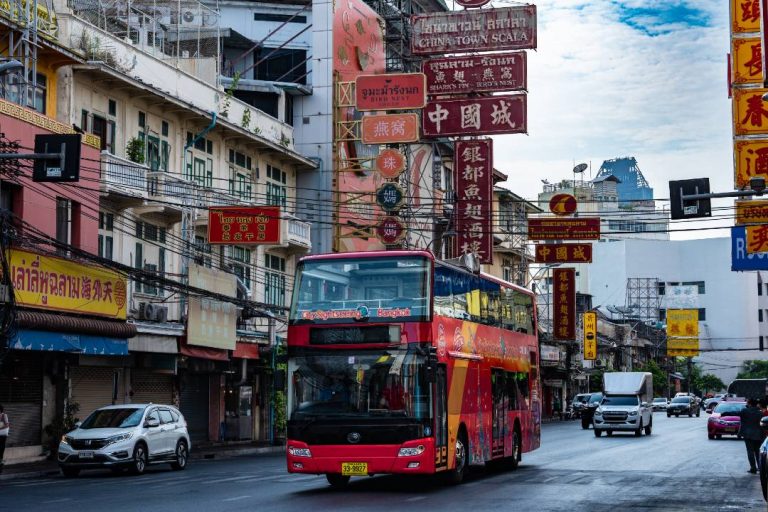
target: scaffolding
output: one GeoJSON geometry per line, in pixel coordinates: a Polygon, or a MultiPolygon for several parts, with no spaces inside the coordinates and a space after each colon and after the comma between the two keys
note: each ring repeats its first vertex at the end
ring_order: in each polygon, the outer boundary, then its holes
{"type": "Polygon", "coordinates": [[[646,322],[656,322],[659,318],[659,311],[661,300],[658,290],[659,278],[628,278],[627,280],[625,309],[627,316],[635,320],[646,322]]]}

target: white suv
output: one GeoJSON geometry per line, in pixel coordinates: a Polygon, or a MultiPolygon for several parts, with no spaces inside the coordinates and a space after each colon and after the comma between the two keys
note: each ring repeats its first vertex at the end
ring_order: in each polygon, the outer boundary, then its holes
{"type": "Polygon", "coordinates": [[[127,468],[137,475],[143,473],[148,464],[170,463],[173,469],[181,470],[186,467],[191,445],[186,422],[183,416],[175,407],[155,404],[127,404],[103,407],[94,411],[74,430],[63,436],[59,446],[58,460],[62,473],[68,477],[77,476],[81,469],[86,469],[107,467],[117,472],[127,468]]]}

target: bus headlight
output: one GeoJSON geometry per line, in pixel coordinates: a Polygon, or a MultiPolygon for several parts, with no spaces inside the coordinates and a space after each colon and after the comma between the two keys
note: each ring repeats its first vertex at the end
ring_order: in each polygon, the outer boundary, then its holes
{"type": "Polygon", "coordinates": [[[418,445],[420,446],[414,447],[400,448],[398,455],[399,457],[416,456],[421,455],[425,449],[423,445],[418,445]]]}
{"type": "Polygon", "coordinates": [[[312,457],[311,452],[309,448],[299,448],[291,446],[289,446],[288,449],[289,454],[290,454],[297,457],[312,457]]]}

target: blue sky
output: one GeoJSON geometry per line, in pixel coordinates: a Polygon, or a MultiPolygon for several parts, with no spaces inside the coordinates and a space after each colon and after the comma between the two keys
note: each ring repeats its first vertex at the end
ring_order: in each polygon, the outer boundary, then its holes
{"type": "MultiPolygon", "coordinates": [[[[536,0],[538,15],[538,49],[528,54],[528,134],[497,137],[494,151],[496,167],[511,177],[504,186],[531,200],[541,189],[541,179],[552,181],[570,178],[574,163],[591,163],[593,177],[603,160],[633,155],[658,198],[668,197],[668,180],[709,177],[713,191],[733,190],[731,107],[727,94],[726,56],[730,45],[728,0],[701,0],[685,2],[646,0],[617,1],[536,0]]],[[[695,235],[672,235],[676,238],[726,236],[726,230],[700,232],[695,235]]],[[[503,7],[519,3],[494,0],[493,5],[503,7]]],[[[711,222],[704,225],[729,225],[729,221],[711,222]]],[[[733,204],[728,200],[720,200],[718,207],[733,204]]]]}

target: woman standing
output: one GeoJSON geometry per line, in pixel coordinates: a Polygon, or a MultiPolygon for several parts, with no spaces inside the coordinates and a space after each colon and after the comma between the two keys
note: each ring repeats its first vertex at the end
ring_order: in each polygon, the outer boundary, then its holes
{"type": "Polygon", "coordinates": [[[0,405],[0,472],[2,472],[4,461],[4,454],[6,442],[9,434],[9,420],[7,415],[4,411],[3,405],[0,405]]]}

